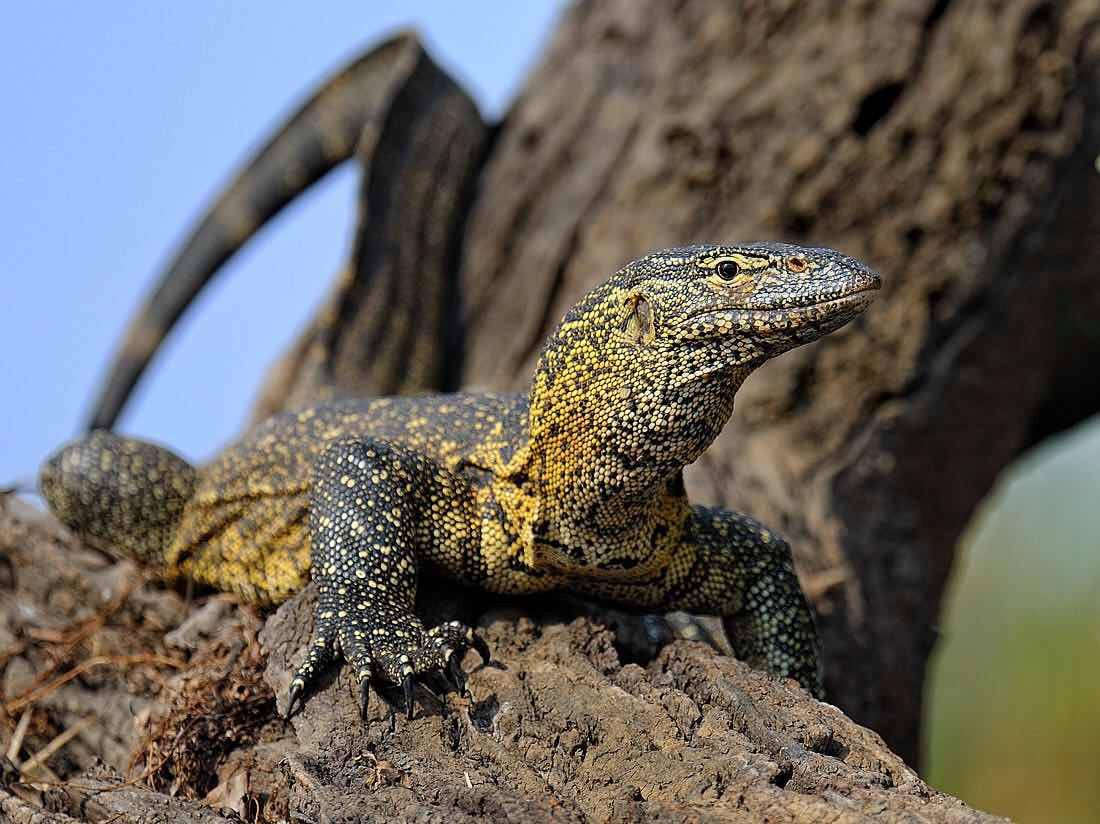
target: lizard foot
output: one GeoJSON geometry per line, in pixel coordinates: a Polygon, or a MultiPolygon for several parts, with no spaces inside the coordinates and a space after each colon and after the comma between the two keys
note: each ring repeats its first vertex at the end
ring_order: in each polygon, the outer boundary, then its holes
{"type": "Polygon", "coordinates": [[[304,706],[304,697],[313,686],[320,672],[330,664],[338,651],[353,668],[359,685],[358,698],[362,719],[367,719],[370,682],[378,678],[400,688],[406,717],[412,718],[414,688],[419,685],[435,696],[428,679],[434,679],[466,696],[466,676],[460,662],[467,649],[476,649],[485,664],[491,659],[488,645],[472,628],[458,621],[450,621],[426,630],[415,616],[403,616],[403,622],[368,620],[359,626],[351,622],[348,610],[325,609],[323,600],[318,606],[317,629],[303,662],[297,670],[288,691],[284,718],[288,718],[304,706]]]}

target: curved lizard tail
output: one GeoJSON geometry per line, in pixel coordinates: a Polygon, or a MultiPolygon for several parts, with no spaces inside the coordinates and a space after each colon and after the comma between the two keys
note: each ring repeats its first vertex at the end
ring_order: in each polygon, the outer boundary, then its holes
{"type": "Polygon", "coordinates": [[[160,566],[176,532],[184,507],[196,487],[196,470],[188,462],[163,447],[104,431],[96,431],[62,447],[43,464],[39,477],[39,485],[52,513],[87,544],[102,551],[123,555],[154,566],[160,566]]]}
{"type": "Polygon", "coordinates": [[[352,263],[333,297],[303,338],[309,344],[290,356],[311,371],[310,379],[283,380],[278,406],[303,384],[339,384],[341,368],[358,354],[354,339],[380,340],[402,354],[372,381],[388,391],[402,390],[401,381],[425,384],[412,389],[430,389],[458,366],[443,362],[444,354],[424,356],[426,345],[417,343],[417,333],[430,338],[437,352],[441,335],[454,336],[447,325],[457,326],[452,285],[466,195],[480,167],[488,131],[471,100],[433,63],[412,34],[399,34],[374,48],[326,81],[253,157],[207,211],[132,320],[91,411],[88,430],[112,427],[144,370],[182,313],[224,264],[274,215],[336,166],[356,154],[364,165],[359,218],[352,263]],[[348,329],[348,316],[364,315],[364,298],[368,291],[392,299],[384,312],[375,312],[369,334],[348,329]],[[402,364],[419,356],[428,364],[402,370],[402,364]],[[305,355],[306,348],[324,346],[322,356],[305,355]]]}

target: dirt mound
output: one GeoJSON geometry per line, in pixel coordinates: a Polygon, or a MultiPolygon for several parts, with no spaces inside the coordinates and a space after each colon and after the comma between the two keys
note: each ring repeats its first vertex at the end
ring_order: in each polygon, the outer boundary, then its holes
{"type": "Polygon", "coordinates": [[[494,652],[494,662],[482,667],[476,654],[467,655],[470,696],[419,694],[413,720],[391,712],[386,696],[372,694],[368,725],[360,721],[350,672],[335,670],[289,725],[275,714],[311,625],[312,586],[263,622],[220,596],[191,603],[139,576],[134,568],[83,551],[53,519],[9,497],[0,511],[0,552],[8,560],[0,627],[4,643],[4,724],[9,742],[23,712],[33,716],[0,793],[0,811],[13,821],[358,821],[362,820],[473,821],[859,821],[867,818],[962,822],[995,820],[929,788],[873,732],[852,722],[835,707],[816,701],[793,683],[780,683],[698,642],[674,641],[645,663],[622,663],[615,632],[566,600],[544,599],[506,603],[475,616],[494,652]],[[45,771],[17,772],[53,741],[79,725],[79,730],[41,761],[45,771]],[[102,664],[91,669],[71,650],[74,625],[102,664]]]}

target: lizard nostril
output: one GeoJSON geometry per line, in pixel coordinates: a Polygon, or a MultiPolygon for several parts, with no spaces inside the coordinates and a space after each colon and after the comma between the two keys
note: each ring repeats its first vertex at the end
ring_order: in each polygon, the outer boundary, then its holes
{"type": "Polygon", "coordinates": [[[865,284],[864,289],[876,290],[880,289],[882,282],[880,274],[870,271],[863,272],[863,277],[865,284]]]}
{"type": "Polygon", "coordinates": [[[788,270],[794,273],[803,273],[808,267],[808,263],[803,257],[791,257],[787,259],[786,264],[788,270]]]}

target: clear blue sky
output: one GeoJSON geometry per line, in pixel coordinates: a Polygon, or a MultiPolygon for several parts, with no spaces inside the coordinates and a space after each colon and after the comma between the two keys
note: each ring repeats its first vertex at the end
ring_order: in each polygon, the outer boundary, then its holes
{"type": "MultiPolygon", "coordinates": [[[[8,8],[0,36],[0,74],[5,80],[5,118],[0,134],[0,284],[0,485],[33,476],[42,457],[75,434],[122,329],[155,275],[202,208],[256,143],[325,75],[396,27],[412,26],[422,34],[436,59],[462,82],[489,117],[502,113],[539,52],[564,4],[559,0],[506,3],[411,0],[401,3],[329,2],[319,6],[252,2],[159,4],[130,0],[110,4],[58,2],[19,3],[8,8]]],[[[238,430],[264,371],[310,314],[346,254],[353,219],[354,171],[348,166],[281,217],[236,259],[187,316],[156,362],[122,421],[121,430],[164,442],[193,460],[207,457],[238,430]]]]}

